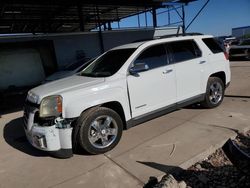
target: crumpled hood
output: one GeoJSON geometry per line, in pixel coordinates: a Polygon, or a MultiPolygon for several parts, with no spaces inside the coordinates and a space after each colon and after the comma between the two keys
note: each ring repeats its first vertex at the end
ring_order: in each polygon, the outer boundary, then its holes
{"type": "Polygon", "coordinates": [[[74,92],[74,90],[90,87],[103,82],[106,80],[103,78],[98,78],[86,77],[75,75],[72,76],[45,84],[39,86],[30,90],[28,95],[35,96],[36,96],[37,100],[36,103],[40,103],[43,98],[47,96],[54,95],[60,95],[65,92],[74,92]]]}

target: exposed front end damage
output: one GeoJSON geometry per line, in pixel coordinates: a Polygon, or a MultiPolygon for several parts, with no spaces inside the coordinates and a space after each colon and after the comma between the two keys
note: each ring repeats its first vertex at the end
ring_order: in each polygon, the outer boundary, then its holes
{"type": "Polygon", "coordinates": [[[39,118],[39,108],[36,106],[29,103],[25,105],[24,114],[24,127],[27,138],[31,145],[40,150],[47,151],[52,155],[59,158],[68,158],[73,156],[72,145],[72,128],[71,124],[73,120],[64,119],[60,117],[55,118],[43,119],[39,118]]]}

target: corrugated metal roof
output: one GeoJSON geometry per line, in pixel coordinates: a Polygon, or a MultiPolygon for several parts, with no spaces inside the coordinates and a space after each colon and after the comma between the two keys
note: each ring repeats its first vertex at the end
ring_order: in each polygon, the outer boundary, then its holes
{"type": "MultiPolygon", "coordinates": [[[[80,31],[80,27],[86,31],[96,28],[98,25],[98,21],[102,24],[119,20],[126,17],[155,8],[159,8],[165,6],[163,3],[170,2],[175,2],[179,1],[183,2],[183,0],[11,0],[12,1],[5,0],[1,0],[0,5],[0,33],[40,33],[38,32],[47,33],[70,32],[75,32],[80,31]],[[82,20],[83,26],[80,25],[80,20],[82,20]]],[[[184,0],[188,2],[191,0],[184,0]]]]}

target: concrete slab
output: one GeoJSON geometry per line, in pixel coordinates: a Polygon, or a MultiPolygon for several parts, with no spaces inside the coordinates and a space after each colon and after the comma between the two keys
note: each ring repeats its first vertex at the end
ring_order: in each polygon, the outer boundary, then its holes
{"type": "Polygon", "coordinates": [[[160,135],[184,123],[186,121],[181,119],[175,119],[167,116],[163,116],[142,124],[123,132],[123,135],[121,140],[117,147],[115,148],[111,151],[106,154],[109,157],[115,157],[120,155],[128,151],[133,149],[147,141],[159,136],[160,135]]]}
{"type": "Polygon", "coordinates": [[[16,153],[12,152],[12,154],[4,155],[0,157],[1,164],[0,165],[1,173],[0,177],[1,187],[48,187],[54,185],[72,178],[83,174],[94,168],[96,168],[105,163],[107,160],[103,155],[95,156],[74,156],[74,158],[65,160],[60,160],[49,157],[34,157],[28,156],[22,153],[16,153]]]}
{"type": "Polygon", "coordinates": [[[182,125],[163,134],[122,155],[113,159],[118,163],[131,172],[138,178],[144,182],[148,181],[149,176],[154,176],[158,177],[167,172],[173,166],[179,166],[185,162],[191,159],[198,154],[202,153],[205,150],[216,145],[218,142],[220,143],[235,135],[235,133],[229,130],[215,129],[213,127],[192,122],[187,122],[182,125]]]}
{"type": "Polygon", "coordinates": [[[232,98],[225,98],[223,104],[217,108],[211,110],[207,110],[207,112],[203,113],[198,116],[194,117],[191,121],[202,124],[205,124],[210,125],[216,127],[222,127],[235,129],[240,130],[244,130],[245,128],[250,126],[250,98],[248,99],[232,98]]]}
{"type": "Polygon", "coordinates": [[[190,105],[189,107],[185,107],[184,109],[173,112],[168,114],[167,116],[171,117],[175,119],[184,120],[189,120],[193,118],[206,111],[206,109],[192,108],[190,105]]]}
{"type": "MultiPolygon", "coordinates": [[[[60,160],[49,156],[44,153],[37,150],[30,146],[30,145],[26,140],[24,136],[24,132],[22,126],[22,121],[20,117],[12,120],[3,127],[1,125],[1,129],[3,133],[1,140],[0,151],[1,155],[0,156],[0,187],[48,187],[59,183],[88,172],[90,170],[96,168],[101,165],[109,160],[103,155],[97,155],[93,156],[89,155],[76,155],[72,158],[64,160],[60,160]]],[[[21,113],[18,115],[22,115],[21,113]]]]}
{"type": "Polygon", "coordinates": [[[226,92],[226,95],[239,96],[246,96],[250,97],[250,75],[250,61],[246,61],[242,62],[231,62],[231,73],[232,79],[231,77],[231,82],[230,86],[226,92]]]}
{"type": "Polygon", "coordinates": [[[131,176],[125,171],[114,163],[110,161],[106,163],[97,168],[93,169],[93,170],[88,172],[83,175],[76,177],[65,182],[63,182],[52,187],[64,188],[73,187],[78,188],[89,187],[102,188],[100,187],[107,188],[127,188],[131,187],[136,188],[143,187],[143,183],[139,181],[132,176],[131,176]]]}

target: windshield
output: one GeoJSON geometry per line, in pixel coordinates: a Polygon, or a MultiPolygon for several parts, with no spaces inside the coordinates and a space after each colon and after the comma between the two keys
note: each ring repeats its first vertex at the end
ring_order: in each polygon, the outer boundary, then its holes
{"type": "Polygon", "coordinates": [[[127,49],[123,49],[113,50],[109,51],[103,55],[91,64],[80,73],[81,76],[98,77],[106,77],[111,76],[119,70],[126,61],[132,54],[135,50],[135,48],[131,48],[127,49]]]}
{"type": "Polygon", "coordinates": [[[67,71],[72,71],[76,69],[82,65],[85,64],[86,60],[86,58],[82,59],[81,59],[64,67],[62,70],[67,71]]]}

